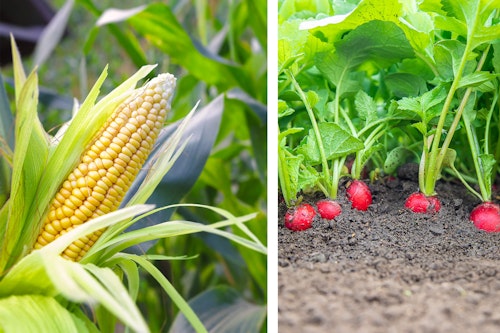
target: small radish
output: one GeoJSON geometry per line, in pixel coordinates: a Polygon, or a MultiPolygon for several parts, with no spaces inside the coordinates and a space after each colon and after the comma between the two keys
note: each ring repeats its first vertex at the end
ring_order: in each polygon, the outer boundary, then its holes
{"type": "Polygon", "coordinates": [[[285,215],[285,227],[291,230],[296,231],[300,231],[305,230],[311,227],[313,220],[316,215],[316,212],[312,206],[308,204],[304,203],[293,209],[289,209],[285,215]]]}
{"type": "Polygon", "coordinates": [[[316,205],[319,213],[322,218],[330,220],[334,219],[336,217],[341,214],[342,210],[341,211],[341,206],[335,201],[328,199],[324,199],[317,202],[316,205]]]}
{"type": "Polygon", "coordinates": [[[366,211],[372,202],[372,197],[371,192],[369,188],[363,181],[357,180],[353,180],[347,189],[347,195],[352,204],[352,208],[354,208],[362,211],[366,211]]]}
{"type": "Polygon", "coordinates": [[[416,213],[436,213],[440,210],[441,206],[439,199],[435,196],[427,196],[420,192],[415,192],[409,196],[405,203],[405,207],[416,213]]]}
{"type": "Polygon", "coordinates": [[[487,232],[500,232],[500,207],[492,202],[484,202],[473,209],[470,215],[470,219],[474,224],[477,228],[483,230],[487,232]]]}

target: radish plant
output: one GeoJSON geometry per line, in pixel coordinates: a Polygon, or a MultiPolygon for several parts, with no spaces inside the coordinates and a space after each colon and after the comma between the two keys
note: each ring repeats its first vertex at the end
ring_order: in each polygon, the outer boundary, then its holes
{"type": "MultiPolygon", "coordinates": [[[[453,165],[454,158],[449,164],[452,170],[467,188],[483,202],[471,212],[470,219],[478,229],[484,230],[490,232],[500,232],[500,206],[491,202],[492,198],[492,187],[493,177],[496,173],[497,161],[494,154],[490,150],[490,135],[494,110],[497,103],[499,94],[497,81],[492,81],[490,86],[482,89],[482,93],[486,93],[491,92],[492,102],[489,109],[483,109],[481,116],[472,106],[476,104],[470,103],[466,106],[462,116],[462,125],[465,130],[476,175],[477,185],[479,192],[474,189],[453,165]],[[482,132],[484,136],[483,140],[479,140],[478,132],[482,132]]],[[[472,98],[474,103],[480,94],[475,93],[472,98]]],[[[467,88],[466,93],[472,93],[472,88],[467,88]]],[[[498,118],[496,126],[498,128],[498,118]]],[[[488,96],[487,93],[482,96],[488,96]]],[[[500,140],[500,135],[497,139],[500,140]]]]}
{"type": "Polygon", "coordinates": [[[500,36],[500,12],[493,0],[454,1],[449,0],[402,3],[388,0],[366,0],[350,3],[306,2],[294,0],[281,0],[279,4],[278,62],[279,66],[279,173],[280,187],[288,206],[293,205],[301,191],[322,191],[327,198],[336,199],[342,177],[350,178],[346,194],[350,200],[359,193],[365,194],[361,204],[353,202],[353,208],[366,210],[372,201],[367,184],[360,183],[362,171],[369,163],[389,174],[394,174],[398,166],[412,160],[419,164],[418,186],[406,201],[405,207],[417,213],[437,213],[442,206],[435,185],[445,172],[463,183],[470,192],[483,202],[470,216],[475,225],[488,231],[495,231],[498,212],[492,198],[491,187],[497,176],[500,153],[499,99],[500,47],[497,42],[500,36]],[[347,159],[351,168],[345,167],[347,159]]]}
{"type": "MultiPolygon", "coordinates": [[[[412,125],[422,133],[423,141],[419,175],[419,187],[424,201],[427,197],[436,195],[435,188],[437,180],[440,178],[442,169],[450,158],[452,141],[462,119],[467,132],[470,147],[473,153],[478,153],[477,145],[474,141],[471,123],[471,116],[463,112],[469,109],[477,110],[476,98],[481,94],[492,90],[494,82],[498,75],[483,69],[491,51],[491,45],[500,35],[500,27],[498,23],[499,12],[492,1],[481,1],[459,2],[443,0],[441,9],[433,9],[431,13],[417,12],[427,16],[434,29],[425,43],[425,48],[415,49],[416,53],[435,74],[426,83],[434,88],[419,96],[403,98],[397,102],[400,109],[414,112],[419,120],[412,125]]],[[[479,170],[491,169],[492,158],[487,154],[474,160],[476,168],[482,175],[478,177],[483,199],[490,197],[483,180],[490,177],[479,170]]],[[[419,209],[407,200],[406,206],[416,212],[419,209]]],[[[493,104],[491,98],[487,103],[493,104]]]]}

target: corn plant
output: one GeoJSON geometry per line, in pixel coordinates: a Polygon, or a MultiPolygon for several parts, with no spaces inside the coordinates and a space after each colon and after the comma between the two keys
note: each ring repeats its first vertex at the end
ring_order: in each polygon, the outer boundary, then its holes
{"type": "Polygon", "coordinates": [[[255,213],[237,217],[219,208],[197,205],[222,216],[222,220],[208,225],[183,220],[169,221],[133,230],[127,229],[137,222],[159,211],[180,206],[173,205],[157,208],[145,203],[187,145],[182,136],[192,116],[192,111],[168,139],[160,139],[151,156],[147,157],[163,124],[164,117],[170,106],[175,80],[171,74],[161,74],[141,88],[135,88],[136,84],[153,70],[155,66],[144,66],[110,93],[96,102],[107,73],[106,67],[82,104],[75,103],[73,118],[53,137],[46,133],[38,118],[37,112],[39,89],[36,69],[26,76],[16,46],[12,40],[15,93],[12,113],[2,86],[0,90],[1,113],[0,138],[2,177],[0,218],[0,331],[79,332],[114,332],[119,324],[138,332],[148,332],[150,328],[136,305],[139,285],[139,267],[149,273],[162,287],[197,332],[206,332],[204,325],[168,279],[152,264],[151,260],[188,259],[159,255],[150,256],[125,253],[126,249],[138,244],[160,238],[184,235],[202,231],[221,236],[241,245],[265,254],[266,249],[242,223],[255,218],[255,213]],[[246,237],[238,236],[225,229],[230,226],[242,230],[246,237]],[[125,195],[128,185],[132,185],[134,193],[125,195]],[[140,185],[131,183],[137,174],[140,185]],[[9,114],[14,116],[15,122],[9,122],[9,114]]]}
{"type": "MultiPolygon", "coordinates": [[[[121,68],[120,72],[110,74],[103,87],[108,87],[121,80],[119,73],[149,63],[159,63],[159,67],[172,73],[179,73],[177,83],[179,87],[172,102],[174,107],[168,119],[177,121],[186,115],[197,100],[210,101],[218,110],[204,117],[194,117],[185,132],[201,140],[188,142],[185,151],[197,159],[204,159],[203,171],[193,170],[194,161],[187,159],[178,160],[147,202],[163,205],[180,202],[196,202],[228,210],[237,216],[259,211],[258,216],[246,224],[264,245],[267,237],[266,198],[266,53],[266,1],[227,0],[217,1],[170,1],[165,3],[132,1],[123,2],[76,0],[69,19],[71,36],[63,40],[54,51],[56,56],[48,58],[45,66],[40,68],[40,75],[49,80],[53,77],[52,66],[58,66],[58,72],[76,72],[84,68],[78,75],[67,75],[62,82],[75,88],[72,94],[86,96],[86,75],[90,77],[108,62],[121,68]],[[200,148],[206,145],[213,147],[208,154],[200,148]],[[213,135],[213,141],[206,139],[209,135],[213,135]],[[84,25],[83,17],[89,21],[84,25]],[[170,190],[173,185],[178,191],[170,190]]],[[[266,256],[224,239],[203,233],[181,238],[169,238],[132,247],[130,251],[136,253],[200,254],[197,260],[178,260],[156,263],[187,300],[222,300],[220,285],[229,286],[227,308],[233,313],[238,311],[233,296],[235,291],[240,295],[237,304],[245,304],[262,309],[267,299],[266,256]]],[[[178,314],[176,308],[155,283],[141,284],[140,302],[149,323],[156,330],[163,330],[178,314]]],[[[206,224],[217,222],[221,217],[196,207],[177,207],[174,218],[195,221],[206,224]]],[[[132,227],[149,226],[170,218],[173,209],[159,212],[140,221],[132,227]]],[[[210,311],[216,311],[216,305],[204,303],[197,311],[211,317],[210,311]]],[[[45,128],[57,126],[57,115],[47,112],[45,128]]],[[[68,90],[63,87],[58,89],[59,95],[66,95],[68,90]]],[[[71,1],[55,0],[58,6],[71,1]]],[[[230,320],[235,315],[227,315],[224,319],[230,320]]]]}

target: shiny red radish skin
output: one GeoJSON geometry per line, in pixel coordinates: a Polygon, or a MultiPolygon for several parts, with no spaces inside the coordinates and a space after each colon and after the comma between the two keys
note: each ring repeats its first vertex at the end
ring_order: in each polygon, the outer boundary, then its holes
{"type": "Polygon", "coordinates": [[[313,222],[314,217],[316,216],[316,212],[313,207],[309,204],[304,203],[293,209],[289,209],[285,215],[285,227],[293,231],[302,231],[307,229],[311,227],[313,222]]]}
{"type": "Polygon", "coordinates": [[[473,209],[470,215],[470,220],[474,223],[475,227],[481,230],[488,232],[500,232],[500,207],[492,202],[484,202],[473,209]]]}
{"type": "Polygon", "coordinates": [[[427,196],[420,192],[416,192],[411,194],[408,198],[405,203],[405,207],[416,213],[438,213],[441,207],[441,204],[439,200],[436,196],[427,196]]]}
{"type": "Polygon", "coordinates": [[[363,181],[357,180],[353,180],[347,188],[347,196],[349,200],[352,204],[352,208],[354,208],[362,211],[366,211],[372,202],[372,197],[371,192],[369,188],[363,181]]]}
{"type": "Polygon", "coordinates": [[[318,201],[316,204],[317,209],[320,216],[325,219],[331,220],[340,215],[342,211],[340,206],[337,202],[330,199],[325,199],[318,201]]]}

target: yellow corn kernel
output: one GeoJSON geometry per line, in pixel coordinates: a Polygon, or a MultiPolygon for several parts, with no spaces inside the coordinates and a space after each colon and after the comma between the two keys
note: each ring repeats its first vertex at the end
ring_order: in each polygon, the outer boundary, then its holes
{"type": "Polygon", "coordinates": [[[87,220],[87,216],[88,217],[82,210],[83,209],[76,209],[74,215],[74,216],[78,218],[82,221],[87,220]]]}
{"type": "Polygon", "coordinates": [[[84,222],[75,215],[74,215],[69,218],[72,225],[72,226],[79,225],[83,223],[84,222]]]}
{"type": "Polygon", "coordinates": [[[95,190],[92,194],[92,197],[96,199],[98,202],[102,202],[103,199],[104,201],[105,195],[96,191],[95,190]]]}
{"type": "Polygon", "coordinates": [[[72,225],[69,219],[69,218],[66,217],[59,220],[61,225],[63,229],[59,234],[60,235],[64,233],[70,228],[72,227],[72,225]]]}
{"type": "MultiPolygon", "coordinates": [[[[80,206],[76,212],[79,210],[80,211],[88,218],[88,217],[92,216],[93,212],[87,207],[83,205],[81,206],[80,206]]],[[[86,218],[82,219],[82,220],[86,220],[84,219],[86,218]]]]}
{"type": "MultiPolygon", "coordinates": [[[[85,205],[89,208],[90,208],[89,204],[90,205],[93,207],[98,207],[100,205],[100,201],[95,197],[93,196],[89,196],[86,201],[89,205],[85,205]]],[[[96,208],[92,209],[95,210],[95,209],[96,208]]]]}
{"type": "MultiPolygon", "coordinates": [[[[89,220],[117,209],[134,179],[150,153],[170,106],[176,79],[170,74],[162,74],[152,80],[143,88],[137,89],[116,109],[103,127],[89,145],[81,157],[78,166],[70,173],[51,203],[41,231],[34,246],[35,250],[41,248],[72,229],[89,220]]],[[[81,238],[72,243],[61,255],[65,258],[72,260],[80,260],[104,231],[100,230],[81,238]]]]}
{"type": "Polygon", "coordinates": [[[105,151],[101,152],[100,157],[103,158],[107,158],[113,160],[118,156],[118,152],[116,151],[120,151],[122,150],[118,148],[120,147],[115,146],[111,147],[112,143],[105,151]]]}
{"type": "Polygon", "coordinates": [[[72,244],[67,248],[65,249],[62,255],[65,259],[76,261],[78,260],[78,254],[81,250],[82,249],[78,248],[75,246],[74,248],[72,245],[74,244],[72,244]],[[71,250],[73,249],[76,247],[77,248],[75,249],[76,251],[71,250]]]}
{"type": "Polygon", "coordinates": [[[41,235],[46,241],[50,243],[51,242],[54,240],[56,236],[44,230],[43,230],[41,234],[41,235]]]}
{"type": "Polygon", "coordinates": [[[44,228],[45,231],[53,235],[57,235],[58,234],[58,230],[56,230],[54,225],[50,224],[46,224],[44,228]]]}
{"type": "MultiPolygon", "coordinates": [[[[66,205],[66,203],[65,201],[65,205],[62,206],[62,210],[64,215],[67,217],[71,217],[74,213],[74,209],[71,208],[66,205]]],[[[68,199],[67,201],[69,201],[68,199]]]]}
{"type": "Polygon", "coordinates": [[[114,204],[113,199],[116,195],[117,194],[113,193],[114,184],[113,187],[111,187],[106,195],[106,197],[103,201],[101,205],[105,205],[109,207],[112,207],[114,204]]]}
{"type": "Polygon", "coordinates": [[[61,207],[57,208],[55,212],[56,212],[56,215],[57,219],[63,219],[65,216],[63,212],[61,207]]]}

